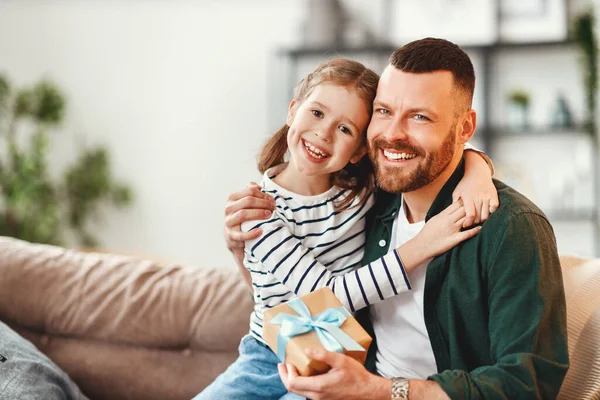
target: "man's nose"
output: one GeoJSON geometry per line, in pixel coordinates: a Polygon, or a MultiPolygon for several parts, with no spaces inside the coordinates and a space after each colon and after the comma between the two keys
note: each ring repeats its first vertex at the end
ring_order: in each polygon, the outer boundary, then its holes
{"type": "Polygon", "coordinates": [[[394,118],[387,126],[383,133],[384,138],[391,142],[396,141],[405,141],[409,139],[406,123],[405,125],[400,118],[394,118]]]}

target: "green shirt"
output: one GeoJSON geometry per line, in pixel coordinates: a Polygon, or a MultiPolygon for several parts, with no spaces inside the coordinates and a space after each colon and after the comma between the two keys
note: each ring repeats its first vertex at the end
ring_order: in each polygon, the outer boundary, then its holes
{"type": "MultiPolygon", "coordinates": [[[[552,227],[542,212],[528,199],[500,181],[494,181],[501,206],[486,221],[477,235],[434,259],[428,264],[424,292],[424,318],[439,373],[428,377],[438,383],[452,399],[555,399],[568,368],[568,355],[566,325],[566,310],[562,274],[552,227]]],[[[401,205],[401,195],[379,191],[375,203],[367,218],[367,237],[363,266],[387,253],[388,248],[379,244],[382,239],[389,245],[395,216],[401,205]]],[[[464,163],[461,163],[437,196],[427,214],[426,221],[452,204],[452,193],[464,174],[464,163]]],[[[374,372],[377,343],[369,317],[369,308],[357,312],[357,318],[374,338],[366,363],[368,369],[374,372]]]]}

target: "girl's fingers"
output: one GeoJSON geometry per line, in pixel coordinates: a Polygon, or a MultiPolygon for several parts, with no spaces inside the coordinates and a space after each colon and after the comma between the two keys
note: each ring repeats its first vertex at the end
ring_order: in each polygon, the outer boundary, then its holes
{"type": "Polygon", "coordinates": [[[460,198],[458,201],[454,201],[451,205],[446,208],[444,212],[448,215],[451,215],[462,207],[462,201],[460,198]]]}
{"type": "Polygon", "coordinates": [[[478,198],[474,203],[475,213],[474,224],[478,224],[482,221],[481,218],[481,214],[482,206],[484,203],[483,199],[482,198],[478,198]]]}
{"type": "Polygon", "coordinates": [[[460,194],[458,194],[455,190],[452,194],[452,200],[453,202],[457,202],[460,198],[460,194]]]}
{"type": "Polygon", "coordinates": [[[484,200],[480,209],[481,211],[481,219],[480,217],[481,222],[482,222],[486,221],[489,217],[490,211],[489,198],[488,200],[484,200]]]}
{"type": "Polygon", "coordinates": [[[466,218],[464,222],[463,227],[467,227],[472,226],[476,216],[475,204],[473,202],[469,201],[464,206],[466,214],[466,218]]]}
{"type": "Polygon", "coordinates": [[[457,236],[460,242],[471,238],[475,236],[481,230],[481,226],[476,226],[476,227],[463,231],[459,232],[457,236]]]}
{"type": "Polygon", "coordinates": [[[456,222],[459,220],[464,218],[466,214],[466,212],[465,207],[462,206],[457,209],[451,214],[450,213],[451,220],[452,222],[456,222]]]}
{"type": "Polygon", "coordinates": [[[497,197],[494,199],[490,200],[489,210],[491,214],[492,213],[494,212],[498,209],[499,205],[499,202],[497,198],[497,197]]]}

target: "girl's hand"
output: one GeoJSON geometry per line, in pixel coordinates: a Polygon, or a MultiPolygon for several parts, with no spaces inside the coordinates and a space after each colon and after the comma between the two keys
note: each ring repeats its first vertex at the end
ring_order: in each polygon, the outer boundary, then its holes
{"type": "Polygon", "coordinates": [[[468,227],[474,224],[478,224],[487,220],[490,214],[497,210],[499,205],[498,194],[493,182],[490,168],[483,158],[477,152],[471,151],[465,151],[465,172],[464,176],[455,189],[453,193],[453,201],[462,200],[466,211],[466,216],[463,227],[468,227]]]}
{"type": "Polygon", "coordinates": [[[417,247],[423,250],[423,261],[441,254],[451,249],[461,242],[474,236],[480,231],[481,227],[479,226],[466,230],[462,231],[466,217],[466,211],[460,201],[456,201],[442,212],[430,219],[416,237],[412,239],[417,247]]]}

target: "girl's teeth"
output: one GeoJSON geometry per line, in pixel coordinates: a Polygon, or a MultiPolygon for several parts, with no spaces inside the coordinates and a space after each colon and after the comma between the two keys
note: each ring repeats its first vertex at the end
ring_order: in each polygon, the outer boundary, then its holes
{"type": "Polygon", "coordinates": [[[387,151],[384,150],[384,154],[386,158],[394,160],[402,159],[404,160],[408,160],[413,158],[416,157],[416,154],[400,153],[394,153],[387,151]]]}
{"type": "Polygon", "coordinates": [[[304,142],[304,145],[311,155],[317,158],[323,158],[327,155],[314,146],[306,142],[304,142]]]}

